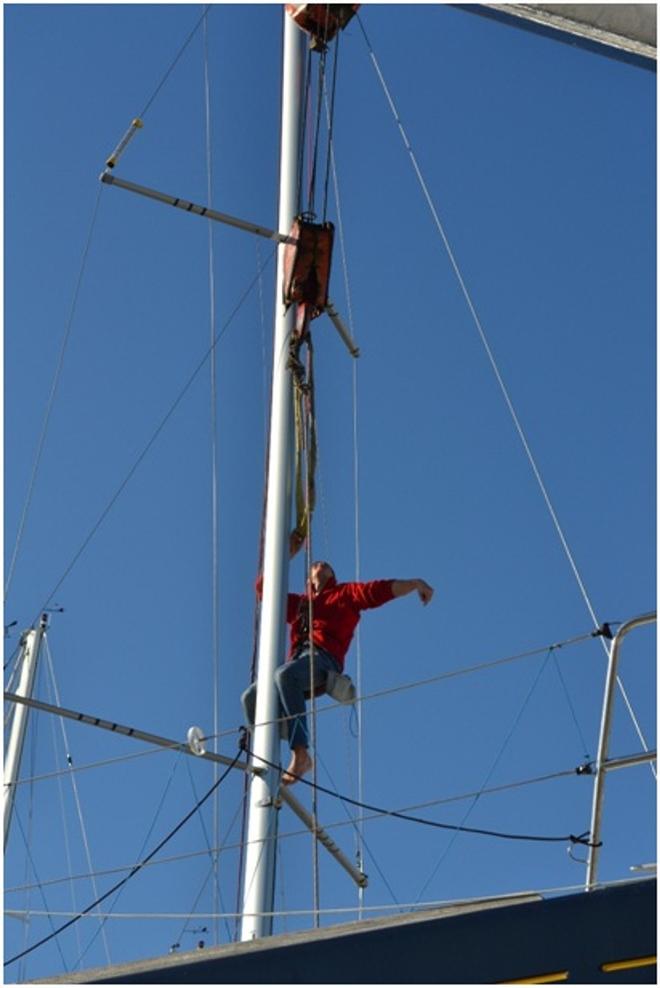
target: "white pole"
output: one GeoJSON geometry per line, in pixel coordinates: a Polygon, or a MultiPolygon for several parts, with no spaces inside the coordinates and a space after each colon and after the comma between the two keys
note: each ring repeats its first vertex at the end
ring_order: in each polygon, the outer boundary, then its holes
{"type": "MultiPolygon", "coordinates": [[[[294,306],[285,315],[282,298],[284,247],[280,245],[276,281],[274,354],[269,466],[265,528],[263,593],[257,671],[256,723],[260,724],[253,733],[252,746],[254,766],[278,762],[279,746],[278,704],[274,682],[275,669],[283,661],[285,646],[285,603],[288,590],[289,538],[291,503],[292,391],[291,371],[287,368],[288,346],[294,319],[294,306]]],[[[247,845],[245,861],[241,941],[271,935],[273,917],[262,914],[273,912],[277,822],[276,798],[279,780],[277,771],[269,768],[263,777],[254,777],[250,783],[247,845]]],[[[304,35],[289,16],[284,15],[284,36],[280,178],[279,231],[288,232],[297,210],[299,144],[302,100],[301,86],[304,48],[304,35]]]]}
{"type": "MultiPolygon", "coordinates": [[[[17,705],[14,711],[11,730],[5,754],[4,769],[4,847],[6,850],[16,790],[29,712],[29,706],[17,705]]],[[[43,614],[37,629],[32,629],[25,633],[22,649],[22,662],[20,679],[17,689],[17,694],[22,697],[31,697],[38,661],[41,642],[47,626],[47,615],[43,614]]]]}

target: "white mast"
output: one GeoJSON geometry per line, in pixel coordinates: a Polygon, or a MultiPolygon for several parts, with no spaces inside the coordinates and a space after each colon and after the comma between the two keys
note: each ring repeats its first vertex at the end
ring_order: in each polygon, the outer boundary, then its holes
{"type": "MultiPolygon", "coordinates": [[[[295,314],[293,305],[285,314],[282,299],[284,246],[280,245],[276,279],[274,354],[269,465],[265,527],[263,591],[257,670],[256,723],[252,738],[255,765],[278,762],[279,746],[278,704],[274,683],[274,673],[283,658],[285,646],[285,601],[288,590],[289,540],[291,505],[292,389],[291,371],[287,367],[290,337],[295,314]]],[[[269,935],[272,931],[272,916],[262,915],[273,911],[277,822],[276,800],[279,781],[277,770],[269,769],[263,777],[254,776],[250,784],[247,847],[245,862],[241,940],[248,940],[269,935]]],[[[285,13],[284,28],[279,211],[278,230],[287,233],[298,210],[299,145],[302,98],[301,88],[305,35],[285,13]]]]}
{"type": "MultiPolygon", "coordinates": [[[[4,846],[5,850],[7,845],[14,802],[29,712],[29,707],[19,704],[14,709],[11,729],[5,755],[4,768],[4,846]]],[[[48,621],[47,615],[43,614],[36,629],[31,629],[24,634],[22,642],[21,675],[16,694],[23,697],[31,697],[36,673],[41,643],[48,621]]]]}

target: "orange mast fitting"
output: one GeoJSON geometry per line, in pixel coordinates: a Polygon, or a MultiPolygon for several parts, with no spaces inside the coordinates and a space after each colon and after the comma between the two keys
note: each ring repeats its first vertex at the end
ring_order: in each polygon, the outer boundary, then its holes
{"type": "Polygon", "coordinates": [[[360,7],[360,4],[285,4],[286,11],[298,26],[312,37],[311,49],[323,51],[327,42],[331,41],[339,31],[344,28],[360,7]]]}
{"type": "Polygon", "coordinates": [[[334,227],[331,221],[319,224],[310,221],[303,213],[294,220],[289,237],[296,243],[288,243],[285,249],[283,299],[286,306],[296,303],[309,307],[311,318],[315,318],[323,312],[328,302],[328,294],[334,227]]]}

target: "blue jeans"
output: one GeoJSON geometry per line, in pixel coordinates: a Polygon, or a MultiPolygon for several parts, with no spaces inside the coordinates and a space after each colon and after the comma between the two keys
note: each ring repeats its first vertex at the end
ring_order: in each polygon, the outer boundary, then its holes
{"type": "MultiPolygon", "coordinates": [[[[309,743],[306,714],[305,694],[310,688],[310,645],[306,643],[299,647],[292,659],[276,669],[274,678],[279,700],[279,717],[288,717],[287,723],[289,744],[292,749],[299,746],[308,747],[309,743]]],[[[315,646],[313,652],[313,684],[315,689],[326,685],[328,671],[342,672],[339,662],[327,652],[315,646]]],[[[248,724],[252,727],[255,721],[256,701],[256,683],[253,683],[242,695],[241,700],[248,724]]]]}

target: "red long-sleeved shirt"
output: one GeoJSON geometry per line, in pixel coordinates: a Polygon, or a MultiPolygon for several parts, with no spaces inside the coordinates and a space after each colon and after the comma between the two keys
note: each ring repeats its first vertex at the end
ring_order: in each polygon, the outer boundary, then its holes
{"type": "MultiPolygon", "coordinates": [[[[393,599],[392,580],[377,580],[368,582],[338,583],[332,577],[319,594],[313,594],[312,639],[315,645],[325,650],[337,660],[343,670],[346,655],[362,610],[379,607],[393,599]]],[[[289,658],[294,654],[298,647],[308,640],[307,624],[309,612],[309,596],[290,593],[287,598],[286,620],[291,626],[291,642],[289,658]]],[[[261,596],[261,580],[257,580],[257,591],[261,596]]]]}

